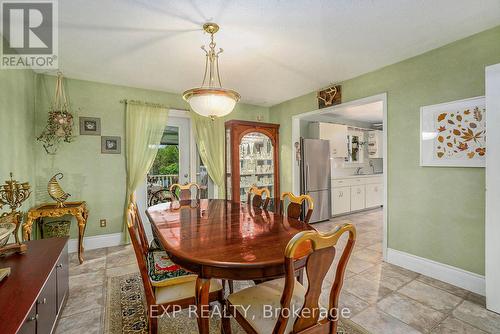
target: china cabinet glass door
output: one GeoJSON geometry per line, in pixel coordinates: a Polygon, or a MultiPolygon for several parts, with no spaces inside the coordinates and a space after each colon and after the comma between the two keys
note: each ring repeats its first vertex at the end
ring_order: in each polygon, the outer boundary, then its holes
{"type": "Polygon", "coordinates": [[[272,195],[274,192],[274,150],[272,141],[269,137],[262,133],[256,132],[251,132],[243,136],[239,144],[240,182],[240,198],[242,202],[246,202],[248,192],[251,186],[255,185],[260,188],[265,187],[269,189],[272,195]]]}

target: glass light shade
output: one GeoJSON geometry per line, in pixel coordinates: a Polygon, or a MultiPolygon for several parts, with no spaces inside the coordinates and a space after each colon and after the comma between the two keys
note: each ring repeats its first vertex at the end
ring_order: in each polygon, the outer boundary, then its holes
{"type": "Polygon", "coordinates": [[[190,105],[192,110],[202,116],[209,117],[222,117],[230,113],[234,109],[235,105],[240,99],[240,95],[234,91],[221,88],[196,88],[184,92],[183,97],[190,105]]]}

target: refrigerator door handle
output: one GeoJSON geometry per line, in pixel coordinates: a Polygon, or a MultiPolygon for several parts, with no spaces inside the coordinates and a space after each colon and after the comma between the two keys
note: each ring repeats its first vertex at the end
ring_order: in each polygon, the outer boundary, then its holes
{"type": "Polygon", "coordinates": [[[309,181],[309,164],[306,164],[306,168],[305,173],[306,173],[305,178],[305,193],[306,193],[310,190],[308,189],[309,181]]]}

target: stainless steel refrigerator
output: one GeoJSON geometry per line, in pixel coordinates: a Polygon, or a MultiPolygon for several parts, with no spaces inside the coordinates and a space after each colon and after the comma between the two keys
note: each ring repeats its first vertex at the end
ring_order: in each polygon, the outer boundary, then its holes
{"type": "Polygon", "coordinates": [[[311,196],[314,202],[314,208],[310,223],[313,223],[328,220],[331,216],[331,181],[330,179],[331,171],[330,150],[329,141],[316,139],[307,139],[301,138],[300,152],[301,156],[300,163],[300,182],[301,194],[307,194],[311,196]]]}

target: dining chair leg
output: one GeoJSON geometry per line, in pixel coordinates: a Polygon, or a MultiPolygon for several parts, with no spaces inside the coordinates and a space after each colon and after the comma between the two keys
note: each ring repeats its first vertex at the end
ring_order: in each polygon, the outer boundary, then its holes
{"type": "Polygon", "coordinates": [[[223,310],[221,322],[221,334],[232,334],[231,325],[231,320],[230,318],[231,316],[228,310],[227,304],[225,302],[223,305],[223,310]]]}
{"type": "Polygon", "coordinates": [[[149,317],[149,334],[157,334],[158,332],[158,318],[154,317],[149,317]]]}
{"type": "Polygon", "coordinates": [[[231,295],[232,294],[234,293],[234,289],[233,280],[228,280],[229,291],[231,295]]]}

